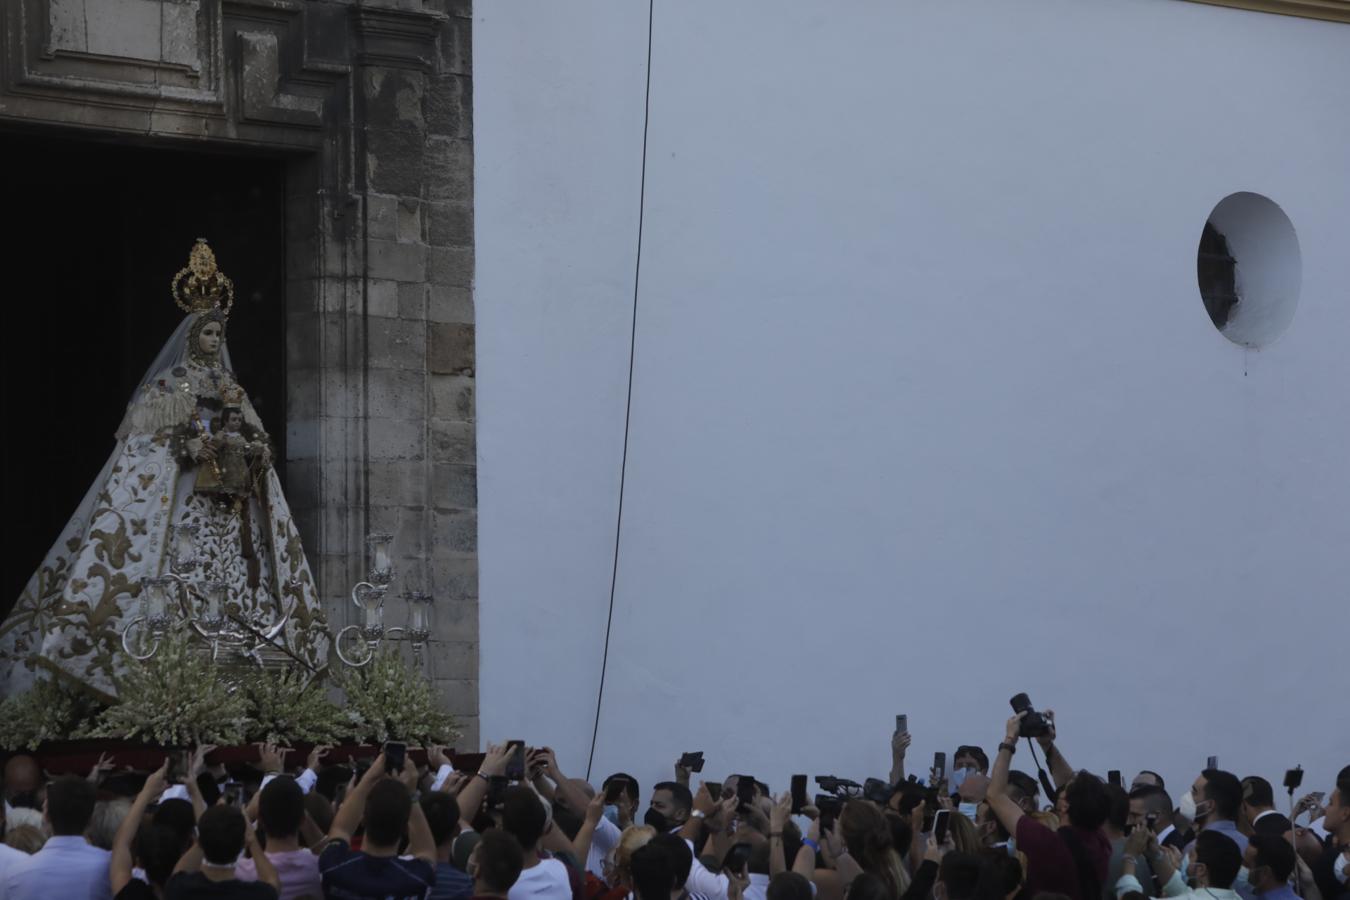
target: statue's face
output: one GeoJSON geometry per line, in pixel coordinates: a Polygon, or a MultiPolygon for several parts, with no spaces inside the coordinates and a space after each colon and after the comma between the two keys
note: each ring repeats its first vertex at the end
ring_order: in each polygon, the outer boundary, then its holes
{"type": "Polygon", "coordinates": [[[209,356],[214,356],[218,351],[221,343],[222,327],[219,322],[210,322],[200,330],[198,338],[199,350],[209,356]]]}
{"type": "Polygon", "coordinates": [[[242,426],[242,414],[236,411],[226,412],[224,422],[225,430],[232,432],[238,432],[242,426]]]}

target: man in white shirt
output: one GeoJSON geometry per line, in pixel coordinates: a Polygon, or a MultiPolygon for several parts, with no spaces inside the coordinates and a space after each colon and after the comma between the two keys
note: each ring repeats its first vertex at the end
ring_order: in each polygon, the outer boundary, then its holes
{"type": "Polygon", "coordinates": [[[502,807],[502,829],[516,838],[523,851],[523,869],[509,892],[509,900],[572,900],[573,894],[571,883],[565,864],[555,859],[540,859],[538,845],[547,824],[547,814],[539,795],[530,787],[516,786],[506,789],[502,807]]]}
{"type": "Polygon", "coordinates": [[[66,775],[47,786],[44,816],[52,835],[38,853],[9,866],[0,885],[0,895],[8,900],[40,900],[88,898],[92,900],[110,900],[111,892],[109,872],[110,852],[88,844],[84,836],[93,814],[96,797],[95,788],[86,779],[66,775]]]}
{"type": "MultiPolygon", "coordinates": [[[[1197,836],[1189,862],[1183,860],[1183,866],[1174,872],[1164,887],[1163,894],[1169,898],[1190,898],[1194,900],[1239,900],[1239,895],[1232,888],[1243,866],[1242,853],[1234,842],[1220,831],[1204,831],[1197,836]],[[1197,886],[1193,891],[1187,889],[1183,870],[1187,870],[1197,886]]],[[[1119,898],[1132,891],[1145,892],[1134,873],[1135,861],[1133,857],[1127,857],[1124,862],[1124,873],[1115,885],[1115,895],[1119,898]]]]}

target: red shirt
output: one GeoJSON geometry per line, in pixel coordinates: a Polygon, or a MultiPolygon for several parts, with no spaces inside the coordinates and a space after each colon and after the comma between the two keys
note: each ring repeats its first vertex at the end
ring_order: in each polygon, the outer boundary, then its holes
{"type": "MultiPolygon", "coordinates": [[[[1042,892],[1062,893],[1073,900],[1096,900],[1083,897],[1078,867],[1064,837],[1024,814],[1018,821],[1015,838],[1017,850],[1027,857],[1027,868],[1025,889],[1028,897],[1042,892]]],[[[1111,845],[1101,830],[1087,831],[1069,826],[1060,831],[1071,831],[1076,835],[1097,875],[1099,887],[1105,884],[1111,852],[1111,845]]]]}

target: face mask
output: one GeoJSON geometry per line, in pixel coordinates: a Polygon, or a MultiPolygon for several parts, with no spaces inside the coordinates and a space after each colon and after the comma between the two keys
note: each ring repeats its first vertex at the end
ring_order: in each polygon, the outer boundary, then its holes
{"type": "Polygon", "coordinates": [[[973,823],[977,817],[978,807],[978,803],[971,803],[963,802],[958,805],[958,811],[973,823]]]}
{"type": "Polygon", "coordinates": [[[972,770],[965,768],[956,768],[950,773],[948,787],[949,791],[953,793],[958,791],[972,770]]]}
{"type": "Polygon", "coordinates": [[[1197,805],[1194,797],[1193,792],[1187,791],[1182,796],[1178,805],[1179,810],[1182,816],[1192,821],[1196,820],[1197,812],[1197,805]]]}
{"type": "Polygon", "coordinates": [[[1017,857],[1017,852],[1016,847],[1015,838],[1010,838],[1006,846],[1009,857],[1017,857]]]}
{"type": "Polygon", "coordinates": [[[649,807],[644,816],[644,824],[650,826],[656,830],[658,834],[663,834],[669,832],[672,826],[669,819],[653,807],[649,807]]]}
{"type": "Polygon", "coordinates": [[[619,816],[618,807],[614,805],[605,805],[603,812],[604,818],[606,819],[616,826],[619,826],[619,816]]]}

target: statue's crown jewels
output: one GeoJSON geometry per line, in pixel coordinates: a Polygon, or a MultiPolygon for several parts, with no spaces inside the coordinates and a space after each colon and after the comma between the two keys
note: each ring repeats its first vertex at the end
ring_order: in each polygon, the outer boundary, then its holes
{"type": "Polygon", "coordinates": [[[220,395],[223,406],[230,408],[240,408],[246,395],[244,391],[239,385],[229,385],[221,389],[220,395]]]}
{"type": "Polygon", "coordinates": [[[205,313],[218,310],[227,315],[234,301],[234,289],[232,281],[218,270],[214,255],[204,238],[198,238],[190,253],[188,265],[174,276],[171,285],[173,300],[180,308],[189,313],[205,313]]]}

